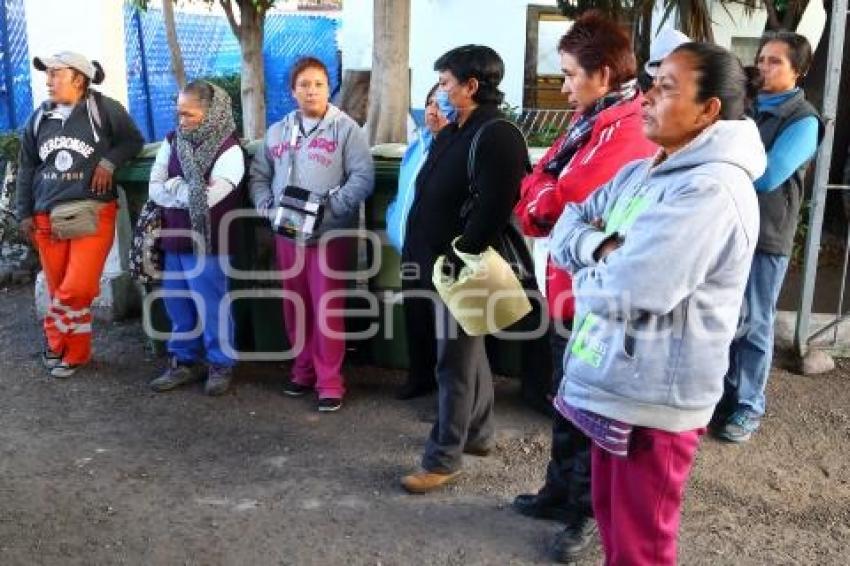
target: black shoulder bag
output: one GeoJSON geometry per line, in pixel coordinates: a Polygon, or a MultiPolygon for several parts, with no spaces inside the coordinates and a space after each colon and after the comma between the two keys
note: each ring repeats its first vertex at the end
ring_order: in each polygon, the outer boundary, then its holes
{"type": "MultiPolygon", "coordinates": [[[[516,225],[512,214],[507,224],[495,243],[494,248],[506,261],[512,268],[525,290],[536,290],[537,286],[534,273],[533,262],[529,249],[522,235],[516,225]]],[[[475,134],[472,140],[468,156],[467,172],[469,183],[469,194],[461,209],[460,215],[462,223],[466,224],[472,211],[476,205],[480,194],[474,175],[474,168],[477,155],[477,147],[482,134],[489,126],[498,122],[504,122],[514,128],[525,143],[524,135],[513,123],[503,118],[494,118],[484,123],[475,134]]],[[[525,166],[530,170],[528,161],[525,166]]]]}

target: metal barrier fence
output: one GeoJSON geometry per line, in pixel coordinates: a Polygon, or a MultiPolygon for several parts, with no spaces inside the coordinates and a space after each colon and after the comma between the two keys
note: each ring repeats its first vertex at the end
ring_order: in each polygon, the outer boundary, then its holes
{"type": "Polygon", "coordinates": [[[523,108],[516,113],[515,122],[529,141],[529,145],[536,145],[547,146],[565,130],[572,115],[572,111],[560,109],[556,110],[529,108],[523,108]]]}
{"type": "Polygon", "coordinates": [[[848,231],[837,312],[831,321],[817,329],[813,330],[813,305],[818,269],[818,261],[827,191],[836,189],[847,190],[848,186],[828,184],[833,148],[833,142],[841,78],[842,58],[848,9],[848,0],[833,0],[831,23],[828,33],[829,46],[823,108],[823,119],[827,124],[824,139],[818,151],[815,168],[815,175],[809,219],[809,229],[806,242],[803,275],[803,286],[795,333],[795,345],[800,355],[805,355],[817,339],[833,330],[832,343],[816,345],[830,350],[836,355],[850,355],[850,344],[839,345],[839,326],[848,319],[848,313],[844,312],[844,296],[850,251],[850,229],[848,231]]]}
{"type": "Polygon", "coordinates": [[[0,131],[21,128],[33,110],[32,92],[30,80],[30,61],[26,31],[26,23],[23,0],[0,0],[0,131]]]}

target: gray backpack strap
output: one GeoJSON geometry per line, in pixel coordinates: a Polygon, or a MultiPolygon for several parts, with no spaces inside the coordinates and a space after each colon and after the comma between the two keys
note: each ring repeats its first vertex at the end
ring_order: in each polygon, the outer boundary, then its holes
{"type": "Polygon", "coordinates": [[[102,120],[99,105],[94,94],[92,92],[87,98],[88,110],[90,114],[95,125],[98,129],[102,129],[102,120]]]}
{"type": "MultiPolygon", "coordinates": [[[[87,111],[93,122],[97,128],[102,130],[103,122],[101,115],[100,105],[94,93],[90,92],[86,99],[87,111]]],[[[32,132],[34,139],[37,135],[40,124],[44,117],[44,110],[43,106],[39,106],[34,117],[32,125],[32,132]]]]}

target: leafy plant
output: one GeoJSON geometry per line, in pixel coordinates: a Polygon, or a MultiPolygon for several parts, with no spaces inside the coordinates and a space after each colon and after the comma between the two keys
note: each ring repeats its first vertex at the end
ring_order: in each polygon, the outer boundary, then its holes
{"type": "Polygon", "coordinates": [[[0,133],[0,160],[7,161],[15,161],[17,160],[20,147],[20,136],[19,132],[13,131],[0,133]]]}
{"type": "Polygon", "coordinates": [[[530,147],[550,147],[558,137],[562,134],[564,130],[554,125],[546,125],[536,131],[529,133],[527,141],[530,147]]]}

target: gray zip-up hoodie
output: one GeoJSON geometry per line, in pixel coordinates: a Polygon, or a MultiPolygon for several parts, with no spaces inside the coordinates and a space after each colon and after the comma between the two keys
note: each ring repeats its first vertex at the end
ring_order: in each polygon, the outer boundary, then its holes
{"type": "Polygon", "coordinates": [[[354,228],[357,223],[360,203],[370,196],[374,187],[374,166],[365,133],[355,121],[333,105],[329,105],[327,112],[316,128],[305,137],[298,124],[298,111],[293,111],[269,128],[262,146],[255,155],[250,168],[250,192],[252,200],[259,214],[273,221],[284,188],[290,183],[326,198],[324,218],[318,230],[307,243],[314,243],[324,233],[333,229],[354,228]],[[293,139],[295,170],[290,180],[290,168],[293,139]]]}
{"type": "Polygon", "coordinates": [[[568,206],[554,228],[549,249],[554,262],[572,273],[577,317],[565,357],[565,375],[558,395],[569,405],[630,424],[678,432],[706,426],[722,393],[730,343],[735,334],[745,286],[759,232],[759,209],[752,183],[765,170],[766,158],[756,125],[750,120],[716,122],[686,146],[657,165],[653,158],[630,163],[582,204],[568,206]],[[620,237],[622,245],[597,264],[592,255],[602,242],[612,237],[620,237]],[[606,223],[602,231],[590,224],[598,217],[606,223]]]}

